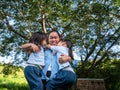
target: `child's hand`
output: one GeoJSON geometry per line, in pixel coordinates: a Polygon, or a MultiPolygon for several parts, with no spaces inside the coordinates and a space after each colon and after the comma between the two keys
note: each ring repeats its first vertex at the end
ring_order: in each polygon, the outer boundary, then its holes
{"type": "Polygon", "coordinates": [[[67,62],[72,62],[72,61],[71,57],[64,54],[63,53],[59,59],[59,61],[61,64],[66,62],[69,61],[67,62]]]}
{"type": "Polygon", "coordinates": [[[37,45],[33,44],[31,44],[30,50],[32,50],[32,51],[37,53],[38,52],[40,51],[39,47],[37,45]]]}
{"type": "Polygon", "coordinates": [[[49,48],[51,48],[51,45],[49,44],[46,46],[49,48]]]}

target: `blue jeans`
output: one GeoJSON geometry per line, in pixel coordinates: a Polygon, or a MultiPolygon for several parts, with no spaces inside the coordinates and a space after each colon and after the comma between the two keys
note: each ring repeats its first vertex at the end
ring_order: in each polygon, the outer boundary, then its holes
{"type": "Polygon", "coordinates": [[[65,89],[63,90],[68,90],[68,88],[70,88],[76,81],[76,77],[75,73],[72,72],[67,70],[59,70],[56,74],[54,78],[50,79],[46,85],[47,90],[54,90],[59,87],[63,87],[65,89]]]}
{"type": "Polygon", "coordinates": [[[43,84],[41,78],[41,72],[42,72],[38,67],[34,66],[26,66],[24,70],[24,74],[27,81],[29,85],[30,89],[31,90],[43,90],[43,84]]]}

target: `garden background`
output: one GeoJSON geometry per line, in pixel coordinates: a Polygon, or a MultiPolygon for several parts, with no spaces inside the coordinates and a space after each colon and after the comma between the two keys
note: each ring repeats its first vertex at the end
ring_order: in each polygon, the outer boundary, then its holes
{"type": "Polygon", "coordinates": [[[25,53],[20,49],[20,46],[28,41],[32,33],[38,31],[42,31],[46,33],[52,30],[57,30],[61,34],[63,38],[70,39],[74,45],[73,51],[78,55],[79,59],[79,64],[77,68],[75,68],[76,74],[78,78],[104,78],[107,90],[120,90],[120,75],[119,71],[120,63],[120,1],[118,0],[28,0],[0,0],[0,53],[0,57],[4,57],[8,59],[6,64],[5,59],[0,58],[1,63],[0,70],[0,86],[1,90],[19,90],[20,87],[23,90],[27,90],[28,86],[23,74],[23,69],[24,65],[22,63],[27,60],[25,53]]]}

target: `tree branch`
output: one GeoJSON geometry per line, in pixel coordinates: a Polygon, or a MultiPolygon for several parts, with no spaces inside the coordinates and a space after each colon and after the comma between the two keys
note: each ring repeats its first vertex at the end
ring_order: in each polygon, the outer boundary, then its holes
{"type": "Polygon", "coordinates": [[[87,60],[94,51],[97,45],[98,39],[96,39],[94,44],[92,46],[90,51],[87,55],[85,59],[85,63],[87,60]]]}
{"type": "Polygon", "coordinates": [[[48,25],[52,30],[56,30],[55,26],[54,28],[53,26],[50,22],[49,23],[47,19],[46,22],[48,25]]]}
{"type": "Polygon", "coordinates": [[[42,27],[45,33],[47,33],[45,23],[45,15],[43,13],[42,20],[42,27]]]}
{"type": "MultiPolygon", "coordinates": [[[[96,67],[99,63],[101,63],[103,59],[104,59],[107,54],[107,53],[112,46],[117,42],[120,37],[120,35],[118,35],[118,36],[114,41],[108,48],[103,55],[95,64],[96,67]]],[[[118,30],[119,30],[119,29],[118,28],[118,30]]]]}
{"type": "Polygon", "coordinates": [[[12,26],[10,25],[6,15],[7,14],[3,13],[1,14],[5,17],[7,28],[8,26],[8,30],[13,32],[14,33],[27,40],[29,39],[29,38],[21,34],[14,30],[12,26]]]}

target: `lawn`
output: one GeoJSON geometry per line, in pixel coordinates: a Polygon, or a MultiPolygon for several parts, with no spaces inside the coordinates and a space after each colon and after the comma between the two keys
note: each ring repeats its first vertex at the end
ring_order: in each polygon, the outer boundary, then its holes
{"type": "MultiPolygon", "coordinates": [[[[1,73],[0,74],[0,90],[29,90],[26,80],[23,73],[23,72],[22,68],[19,72],[16,73],[18,74],[11,74],[7,76],[6,76],[1,73]]],[[[2,67],[0,65],[0,73],[2,71],[2,67]]]]}

